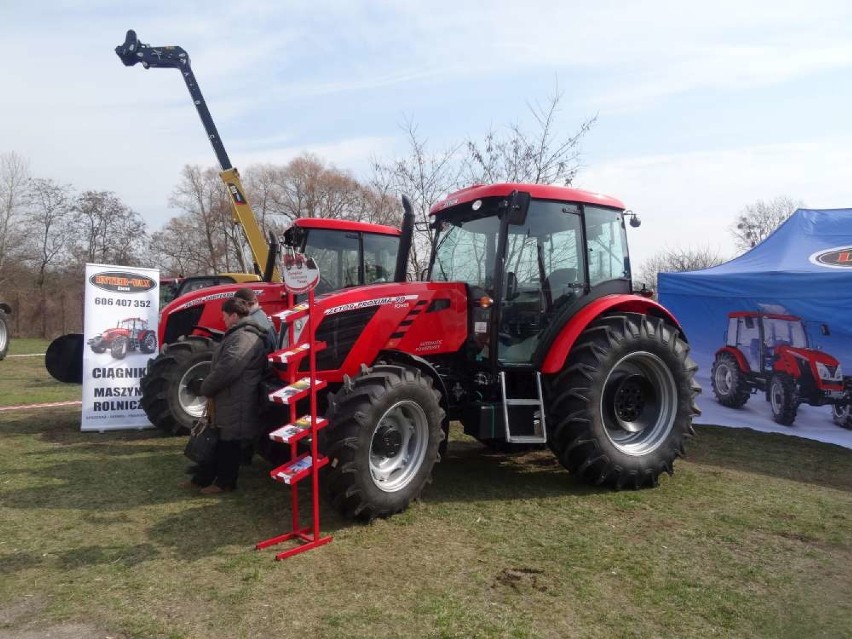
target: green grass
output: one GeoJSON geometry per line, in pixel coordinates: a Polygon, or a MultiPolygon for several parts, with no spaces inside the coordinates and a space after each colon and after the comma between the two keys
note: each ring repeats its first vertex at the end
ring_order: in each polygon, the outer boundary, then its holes
{"type": "Polygon", "coordinates": [[[62,383],[55,380],[46,372],[44,357],[49,341],[44,339],[13,339],[10,343],[9,356],[0,362],[0,406],[80,400],[82,389],[80,385],[62,383]]]}
{"type": "Polygon", "coordinates": [[[852,626],[852,451],[795,438],[703,426],[686,459],[654,490],[617,493],[576,484],[544,451],[515,457],[493,454],[454,430],[449,450],[423,500],[401,515],[366,526],[349,524],[323,508],[323,530],[335,536],[331,544],[279,563],[272,560],[274,550],[253,551],[254,542],[284,531],[289,523],[288,490],[269,480],[262,461],[242,470],[240,492],[207,499],[176,488],[184,466],[181,439],[162,438],[150,432],[79,433],[79,411],[68,408],[0,414],[0,636],[102,636],[125,637],[563,637],[844,637],[852,626]]]}

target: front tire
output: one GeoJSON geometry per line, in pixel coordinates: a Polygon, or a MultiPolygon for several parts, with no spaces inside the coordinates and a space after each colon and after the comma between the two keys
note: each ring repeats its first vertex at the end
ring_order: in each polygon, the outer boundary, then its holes
{"type": "Polygon", "coordinates": [[[116,338],[110,346],[110,350],[112,357],[119,360],[124,359],[127,353],[128,346],[128,342],[126,338],[116,338]]]}
{"type": "Polygon", "coordinates": [[[214,344],[211,339],[197,336],[189,336],[184,339],[170,344],[155,358],[150,361],[146,372],[141,381],[141,405],[151,423],[166,434],[182,434],[188,432],[196,420],[202,416],[206,405],[206,398],[192,393],[187,386],[192,379],[206,377],[210,369],[214,344]]]}
{"type": "Polygon", "coordinates": [[[378,365],[372,368],[365,368],[354,380],[348,380],[329,402],[329,426],[322,433],[323,450],[330,460],[323,477],[324,490],[331,503],[344,517],[367,522],[379,517],[386,517],[404,511],[412,501],[418,498],[429,481],[433,467],[439,459],[439,447],[444,437],[442,424],[445,414],[440,405],[440,394],[433,387],[432,378],[415,368],[403,365],[378,365]]]}
{"type": "Polygon", "coordinates": [[[771,376],[768,393],[774,421],[782,425],[788,426],[792,425],[795,420],[798,406],[798,395],[795,381],[790,375],[782,373],[776,373],[771,376]]]}
{"type": "Polygon", "coordinates": [[[848,403],[844,404],[836,404],[832,406],[832,416],[835,424],[843,428],[852,429],[852,404],[848,403]]]}
{"type": "Polygon", "coordinates": [[[744,375],[733,355],[727,352],[722,352],[717,355],[711,367],[711,385],[717,401],[724,406],[734,408],[740,408],[745,405],[752,393],[744,375]]]}
{"type": "Polygon", "coordinates": [[[551,426],[550,447],[564,467],[588,483],[620,489],[656,486],[661,472],[673,473],[673,461],[684,454],[685,441],[693,435],[692,416],[700,414],[694,400],[701,389],[693,380],[697,365],[688,355],[689,349],[676,328],[659,318],[633,313],[602,316],[581,333],[570,352],[562,371],[548,380],[548,421],[551,426]]]}

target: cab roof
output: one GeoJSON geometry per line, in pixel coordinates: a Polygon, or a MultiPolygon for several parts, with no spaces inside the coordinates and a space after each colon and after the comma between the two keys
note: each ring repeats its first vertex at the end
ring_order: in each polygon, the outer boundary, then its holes
{"type": "Polygon", "coordinates": [[[444,199],[435,203],[430,210],[430,214],[434,215],[451,207],[480,199],[496,197],[506,197],[516,190],[530,193],[532,198],[599,205],[624,210],[625,206],[620,200],[601,194],[574,188],[559,186],[539,184],[500,183],[487,185],[474,185],[450,194],[444,199]]]}
{"type": "Polygon", "coordinates": [[[303,228],[310,228],[356,232],[363,232],[383,235],[400,236],[400,230],[392,226],[346,220],[319,218],[297,218],[293,224],[298,227],[303,228]]]}

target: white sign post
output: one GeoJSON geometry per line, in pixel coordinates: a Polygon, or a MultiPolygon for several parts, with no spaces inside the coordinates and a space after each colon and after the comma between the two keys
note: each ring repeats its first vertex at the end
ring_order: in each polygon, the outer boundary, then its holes
{"type": "Polygon", "coordinates": [[[81,431],[96,431],[149,427],[150,423],[139,404],[141,397],[140,381],[145,371],[148,360],[158,353],[157,328],[159,305],[159,273],[156,269],[90,264],[86,264],[84,327],[83,386],[81,431]]]}

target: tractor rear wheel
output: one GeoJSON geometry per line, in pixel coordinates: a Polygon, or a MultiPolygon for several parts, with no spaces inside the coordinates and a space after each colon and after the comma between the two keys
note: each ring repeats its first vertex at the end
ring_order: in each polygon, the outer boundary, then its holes
{"type": "Polygon", "coordinates": [[[551,449],[563,466],[586,482],[618,489],[656,486],[661,472],[673,473],[673,461],[684,454],[685,441],[693,435],[692,416],[700,414],[694,399],[701,390],[693,378],[698,365],[688,356],[689,349],[676,328],[660,318],[634,313],[604,315],[591,324],[577,339],[561,372],[547,380],[547,399],[551,449]]]}
{"type": "Polygon", "coordinates": [[[734,356],[727,352],[722,352],[716,356],[711,368],[711,386],[718,402],[724,406],[734,408],[740,408],[745,405],[751,395],[751,390],[742,371],[739,366],[734,356]]]}
{"type": "Polygon", "coordinates": [[[3,360],[6,356],[8,351],[10,339],[9,338],[10,335],[8,327],[7,317],[4,310],[0,309],[0,360],[3,360]]]}
{"type": "Polygon", "coordinates": [[[128,339],[123,337],[119,337],[114,340],[110,346],[110,351],[113,358],[121,360],[125,358],[128,348],[128,339]]]}
{"type": "Polygon", "coordinates": [[[140,348],[141,352],[146,354],[155,353],[157,346],[157,337],[153,330],[143,331],[140,337],[140,348]]]}
{"type": "Polygon", "coordinates": [[[798,395],[795,381],[790,375],[783,373],[776,373],[771,376],[768,392],[768,398],[770,402],[774,421],[782,425],[791,426],[795,420],[798,406],[798,395]]]}
{"type": "Polygon", "coordinates": [[[155,358],[150,361],[146,372],[141,381],[141,405],[151,423],[166,434],[182,434],[188,432],[196,420],[202,416],[206,405],[206,398],[195,394],[189,390],[188,385],[191,380],[206,377],[210,369],[214,342],[208,338],[196,336],[187,336],[186,338],[170,344],[155,358]]]}
{"type": "Polygon", "coordinates": [[[433,379],[413,366],[383,364],[370,368],[364,367],[357,377],[346,381],[340,390],[331,398],[328,412],[329,424],[321,434],[322,449],[330,461],[323,474],[324,491],[334,507],[345,517],[362,521],[369,521],[404,511],[411,501],[418,498],[431,478],[432,469],[439,458],[439,447],[444,437],[442,426],[445,413],[440,404],[440,393],[433,388],[433,379]]]}

